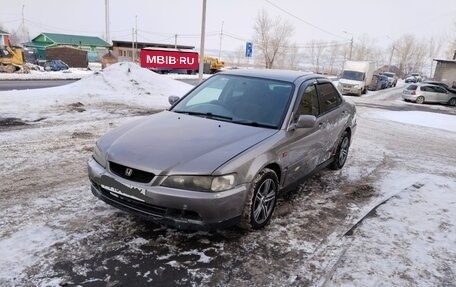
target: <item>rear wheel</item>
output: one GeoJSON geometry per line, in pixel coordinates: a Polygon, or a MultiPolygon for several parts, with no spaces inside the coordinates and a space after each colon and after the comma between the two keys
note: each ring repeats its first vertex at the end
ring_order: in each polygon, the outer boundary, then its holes
{"type": "Polygon", "coordinates": [[[272,169],[265,168],[255,177],[251,185],[245,206],[240,226],[245,229],[253,230],[262,228],[268,224],[275,208],[278,190],[278,179],[276,174],[272,169]]]}
{"type": "Polygon", "coordinates": [[[425,100],[426,99],[422,96],[420,96],[416,99],[416,103],[421,104],[423,104],[425,100]]]}
{"type": "Polygon", "coordinates": [[[448,103],[448,105],[452,106],[456,106],[456,97],[452,98],[451,98],[448,103]]]}
{"type": "Polygon", "coordinates": [[[345,131],[337,148],[336,154],[335,154],[333,163],[330,166],[331,169],[336,170],[341,169],[344,165],[347,159],[350,143],[350,139],[349,132],[345,131]]]}

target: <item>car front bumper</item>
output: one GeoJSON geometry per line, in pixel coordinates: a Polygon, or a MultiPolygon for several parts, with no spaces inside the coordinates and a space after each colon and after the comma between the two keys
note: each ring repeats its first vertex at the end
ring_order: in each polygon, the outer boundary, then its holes
{"type": "Polygon", "coordinates": [[[340,92],[343,94],[352,94],[361,95],[362,93],[362,88],[356,88],[353,86],[343,85],[338,87],[340,92]]]}
{"type": "Polygon", "coordinates": [[[97,197],[107,203],[122,210],[144,217],[152,221],[182,229],[203,230],[211,230],[235,225],[240,222],[249,185],[244,184],[223,192],[203,192],[184,190],[165,187],[157,185],[145,184],[129,181],[112,174],[92,158],[88,162],[88,170],[92,193],[97,197]]]}

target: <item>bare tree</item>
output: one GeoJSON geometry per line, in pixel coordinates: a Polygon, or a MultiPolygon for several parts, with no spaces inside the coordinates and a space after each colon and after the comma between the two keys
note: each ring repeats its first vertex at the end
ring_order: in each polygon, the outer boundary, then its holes
{"type": "Polygon", "coordinates": [[[399,64],[400,76],[404,76],[412,72],[422,72],[424,67],[425,61],[429,54],[429,45],[423,40],[419,40],[414,35],[406,34],[397,40],[395,44],[395,59],[399,64]]]}
{"type": "Polygon", "coordinates": [[[241,46],[234,51],[230,53],[229,54],[225,62],[227,62],[227,64],[237,67],[241,66],[245,64],[245,47],[241,46]]]}
{"type": "Polygon", "coordinates": [[[399,69],[402,74],[399,76],[404,76],[410,73],[412,69],[410,66],[411,59],[413,54],[416,43],[415,44],[416,40],[414,36],[409,34],[406,34],[397,40],[396,45],[395,44],[397,53],[395,53],[395,59],[396,57],[398,64],[399,62],[399,69]]]}
{"type": "Polygon", "coordinates": [[[356,42],[353,47],[353,54],[352,59],[355,60],[361,61],[370,60],[374,59],[376,52],[375,44],[375,40],[370,38],[367,34],[363,34],[356,42]]]}
{"type": "Polygon", "coordinates": [[[334,65],[339,55],[340,55],[341,47],[337,42],[333,41],[330,45],[328,49],[329,49],[328,58],[328,62],[329,70],[328,72],[331,76],[334,72],[334,65]]]}
{"type": "Polygon", "coordinates": [[[279,17],[275,19],[271,19],[267,14],[265,10],[261,10],[257,16],[254,27],[255,35],[253,38],[259,52],[264,60],[265,67],[269,69],[273,68],[275,62],[281,53],[285,53],[286,48],[288,48],[289,44],[288,42],[294,31],[294,27],[290,24],[279,17]]]}
{"type": "Polygon", "coordinates": [[[322,68],[323,64],[322,61],[324,57],[324,53],[327,46],[327,44],[326,43],[319,40],[311,40],[309,44],[308,45],[308,55],[311,61],[312,65],[313,72],[317,73],[321,73],[323,69],[322,68]]]}
{"type": "Polygon", "coordinates": [[[299,66],[299,50],[296,44],[297,43],[293,43],[283,49],[283,53],[279,53],[277,57],[276,56],[275,66],[279,68],[289,69],[293,70],[297,70],[299,66]]]}

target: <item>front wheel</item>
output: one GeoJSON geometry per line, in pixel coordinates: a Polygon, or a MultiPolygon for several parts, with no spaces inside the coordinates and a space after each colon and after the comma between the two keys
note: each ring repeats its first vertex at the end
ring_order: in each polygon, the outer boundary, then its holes
{"type": "Polygon", "coordinates": [[[341,169],[344,165],[347,159],[350,143],[350,137],[347,131],[345,131],[337,148],[336,154],[334,156],[334,160],[332,164],[330,166],[331,169],[336,170],[341,169]]]}
{"type": "Polygon", "coordinates": [[[272,216],[276,204],[278,189],[278,179],[276,174],[272,169],[265,168],[255,177],[251,185],[248,195],[240,225],[242,228],[250,230],[260,229],[268,224],[272,216]]]}
{"type": "Polygon", "coordinates": [[[423,104],[425,100],[426,99],[422,96],[420,96],[416,99],[416,103],[419,104],[423,104]]]}

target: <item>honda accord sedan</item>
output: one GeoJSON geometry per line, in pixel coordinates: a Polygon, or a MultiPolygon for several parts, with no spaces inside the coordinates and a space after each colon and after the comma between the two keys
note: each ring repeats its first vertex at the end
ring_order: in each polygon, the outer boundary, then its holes
{"type": "Polygon", "coordinates": [[[93,194],[107,203],[122,210],[145,217],[153,221],[182,229],[192,229],[207,230],[237,225],[249,230],[262,228],[270,222],[276,205],[278,193],[317,169],[328,167],[338,170],[344,166],[356,127],[355,106],[344,99],[330,81],[322,76],[294,71],[272,70],[233,70],[216,74],[199,85],[181,98],[171,96],[169,100],[172,106],[167,110],[127,124],[109,132],[97,141],[93,155],[88,162],[88,171],[93,194]]]}

